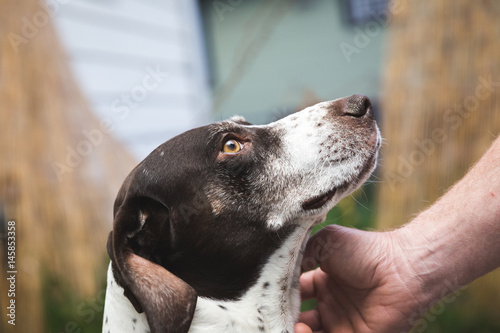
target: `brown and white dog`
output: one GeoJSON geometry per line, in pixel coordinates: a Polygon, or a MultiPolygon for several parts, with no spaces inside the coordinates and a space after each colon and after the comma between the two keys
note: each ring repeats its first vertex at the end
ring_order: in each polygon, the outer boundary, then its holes
{"type": "Polygon", "coordinates": [[[114,208],[114,225],[108,241],[108,251],[112,262],[109,268],[103,327],[103,332],[191,332],[292,332],[300,310],[299,282],[301,253],[313,225],[324,221],[327,212],[342,198],[353,192],[368,178],[375,166],[381,140],[369,99],[360,95],[354,95],[346,98],[320,103],[271,124],[262,126],[251,125],[240,117],[188,131],[164,143],[155,150],[130,173],[118,194],[114,208]]]}

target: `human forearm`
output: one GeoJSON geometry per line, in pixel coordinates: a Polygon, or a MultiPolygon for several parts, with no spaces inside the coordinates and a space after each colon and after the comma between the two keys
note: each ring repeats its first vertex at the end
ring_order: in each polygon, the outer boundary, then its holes
{"type": "Polygon", "coordinates": [[[431,207],[422,213],[409,224],[394,232],[400,242],[415,276],[419,281],[424,303],[443,296],[454,291],[453,289],[467,284],[497,267],[500,266],[500,137],[477,164],[470,170],[468,174],[431,207]]]}

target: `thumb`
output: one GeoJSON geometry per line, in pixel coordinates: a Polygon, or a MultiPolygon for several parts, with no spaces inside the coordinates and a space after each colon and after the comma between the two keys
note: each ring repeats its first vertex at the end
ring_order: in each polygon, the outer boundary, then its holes
{"type": "Polygon", "coordinates": [[[296,333],[312,333],[312,331],[310,327],[302,323],[297,323],[294,328],[295,332],[296,333]]]}

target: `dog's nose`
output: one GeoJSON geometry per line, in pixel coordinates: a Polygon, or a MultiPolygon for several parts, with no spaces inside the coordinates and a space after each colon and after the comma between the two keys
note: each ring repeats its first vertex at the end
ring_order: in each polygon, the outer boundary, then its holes
{"type": "Polygon", "coordinates": [[[345,105],[345,111],[344,109],[345,114],[350,116],[357,117],[361,117],[367,114],[371,110],[372,106],[370,101],[367,97],[363,95],[356,94],[347,98],[345,105]]]}

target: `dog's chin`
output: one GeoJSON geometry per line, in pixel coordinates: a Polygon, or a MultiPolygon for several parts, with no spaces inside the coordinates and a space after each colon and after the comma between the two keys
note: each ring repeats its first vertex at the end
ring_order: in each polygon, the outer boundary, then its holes
{"type": "Polygon", "coordinates": [[[302,203],[302,207],[303,211],[312,215],[321,215],[325,214],[336,205],[339,201],[359,188],[369,177],[375,168],[377,159],[377,152],[371,155],[365,163],[356,179],[344,182],[344,183],[307,200],[302,203]]]}

